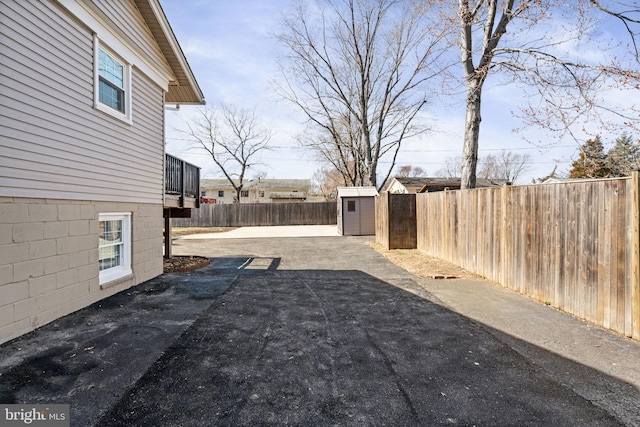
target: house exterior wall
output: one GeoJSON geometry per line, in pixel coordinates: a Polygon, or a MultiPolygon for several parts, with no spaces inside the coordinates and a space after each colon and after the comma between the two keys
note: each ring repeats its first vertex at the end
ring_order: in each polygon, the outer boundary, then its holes
{"type": "Polygon", "coordinates": [[[0,2],[0,40],[3,56],[0,67],[0,196],[21,197],[47,197],[61,199],[162,203],[164,151],[163,140],[164,113],[163,106],[163,90],[134,66],[132,72],[132,123],[128,124],[94,108],[93,32],[79,24],[64,9],[49,1],[21,1],[17,2],[0,2]]]}
{"type": "Polygon", "coordinates": [[[169,73],[153,39],[144,28],[134,28],[142,23],[132,1],[81,3],[74,0],[25,0],[21,1],[0,1],[0,136],[0,343],[9,340],[55,319],[162,273],[162,250],[164,179],[164,95],[168,82],[159,77],[169,73]],[[98,35],[101,45],[124,57],[131,66],[131,122],[126,122],[96,109],[94,105],[94,34],[98,35]],[[131,274],[116,280],[100,284],[98,263],[99,214],[116,213],[131,214],[131,274]],[[110,20],[106,16],[123,27],[110,33],[110,20]]]}
{"type": "Polygon", "coordinates": [[[91,0],[91,2],[115,24],[118,29],[119,29],[130,37],[136,46],[144,46],[147,54],[155,67],[162,68],[167,68],[169,67],[157,43],[153,42],[154,38],[132,0],[120,0],[116,1],[110,0],[91,0]]]}
{"type": "MultiPolygon", "coordinates": [[[[290,203],[303,202],[308,199],[310,182],[307,180],[263,180],[261,184],[255,181],[246,182],[243,191],[246,192],[247,197],[240,197],[240,203],[290,203]],[[298,183],[288,185],[285,183],[294,181],[303,181],[307,183],[306,187],[298,183]]],[[[205,203],[227,204],[234,203],[237,195],[231,184],[222,180],[209,180],[208,184],[205,179],[201,187],[201,194],[205,203]],[[221,197],[219,193],[221,190],[225,194],[221,197]]]]}
{"type": "Polygon", "coordinates": [[[162,206],[143,203],[120,203],[0,197],[0,304],[0,342],[4,342],[122,290],[150,279],[162,273],[162,206]],[[100,286],[98,276],[98,214],[108,212],[132,212],[132,276],[100,286]]]}
{"type": "MultiPolygon", "coordinates": [[[[307,193],[294,191],[281,190],[275,191],[250,189],[252,190],[243,190],[248,193],[246,197],[240,197],[240,203],[289,203],[304,202],[307,197],[307,193]],[[281,195],[285,192],[292,195],[290,197],[285,197],[281,195]],[[294,197],[294,195],[300,195],[300,197],[294,197]]],[[[236,193],[234,189],[214,190],[209,190],[211,189],[200,192],[203,198],[211,203],[224,204],[234,203],[236,198],[236,193]],[[219,197],[219,191],[224,191],[224,197],[219,197]]]]}
{"type": "MultiPolygon", "coordinates": [[[[209,200],[216,200],[212,203],[223,204],[229,204],[234,203],[237,195],[235,190],[229,187],[229,188],[212,189],[202,190],[201,194],[209,200]],[[221,190],[224,194],[222,197],[218,195],[221,190]]],[[[240,203],[271,203],[271,200],[268,196],[267,192],[262,192],[255,190],[243,190],[248,192],[248,197],[240,197],[240,203]]]]}
{"type": "Polygon", "coordinates": [[[408,193],[407,188],[401,183],[395,179],[394,179],[387,190],[389,193],[400,194],[404,194],[408,193]]]}

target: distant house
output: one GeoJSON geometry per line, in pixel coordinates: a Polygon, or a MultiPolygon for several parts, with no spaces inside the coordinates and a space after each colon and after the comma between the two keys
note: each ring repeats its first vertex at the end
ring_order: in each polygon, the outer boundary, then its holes
{"type": "MultiPolygon", "coordinates": [[[[291,203],[304,202],[309,198],[311,185],[311,181],[307,179],[253,179],[244,181],[240,197],[240,203],[291,203]]],[[[201,179],[201,194],[203,203],[212,203],[225,204],[234,203],[237,197],[237,193],[229,181],[225,179],[201,179]]]]}
{"type": "MultiPolygon", "coordinates": [[[[459,190],[461,187],[461,178],[420,177],[395,177],[386,188],[386,191],[390,193],[401,194],[422,193],[449,190],[459,190]]],[[[479,179],[476,180],[476,188],[497,187],[504,185],[512,185],[509,181],[501,180],[479,179]]]]}
{"type": "Polygon", "coordinates": [[[581,181],[588,180],[588,178],[562,178],[552,177],[546,179],[539,184],[554,184],[565,183],[581,181]]]}
{"type": "Polygon", "coordinates": [[[0,343],[113,294],[162,274],[163,218],[198,206],[199,169],[165,153],[164,144],[165,104],[204,104],[203,96],[158,0],[25,0],[0,2],[0,43],[2,50],[0,77],[0,343]]]}

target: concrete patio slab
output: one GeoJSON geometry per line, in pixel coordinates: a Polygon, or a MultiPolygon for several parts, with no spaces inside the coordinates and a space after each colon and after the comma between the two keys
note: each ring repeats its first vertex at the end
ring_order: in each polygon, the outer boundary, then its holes
{"type": "Polygon", "coordinates": [[[215,233],[206,233],[182,236],[174,239],[175,240],[221,239],[256,238],[295,237],[323,237],[338,236],[337,225],[300,225],[298,226],[268,226],[240,227],[232,230],[215,233]]]}

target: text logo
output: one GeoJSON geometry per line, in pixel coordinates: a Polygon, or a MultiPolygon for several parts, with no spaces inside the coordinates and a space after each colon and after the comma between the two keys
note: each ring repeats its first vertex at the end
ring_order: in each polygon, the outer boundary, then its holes
{"type": "Polygon", "coordinates": [[[56,427],[70,427],[69,415],[70,405],[66,404],[38,405],[19,404],[14,404],[10,405],[0,405],[0,427],[23,426],[56,427]]]}

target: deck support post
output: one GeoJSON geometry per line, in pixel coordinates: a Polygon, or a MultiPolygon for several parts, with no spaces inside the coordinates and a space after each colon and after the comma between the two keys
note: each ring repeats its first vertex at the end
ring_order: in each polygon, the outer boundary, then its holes
{"type": "Polygon", "coordinates": [[[640,339],[640,172],[634,171],[631,176],[632,182],[632,266],[631,301],[632,315],[631,334],[634,339],[640,339]]]}
{"type": "Polygon", "coordinates": [[[170,216],[165,216],[164,221],[165,222],[164,227],[164,258],[172,258],[172,222],[170,216]]]}

